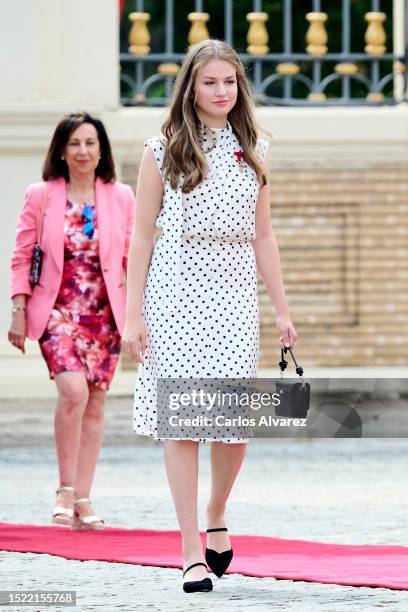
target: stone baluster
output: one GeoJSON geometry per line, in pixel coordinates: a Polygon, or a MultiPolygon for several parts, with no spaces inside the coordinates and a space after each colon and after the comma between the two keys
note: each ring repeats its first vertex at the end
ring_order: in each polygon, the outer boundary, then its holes
{"type": "Polygon", "coordinates": [[[208,13],[197,12],[193,12],[188,14],[188,20],[192,23],[188,36],[188,41],[190,45],[193,45],[208,39],[210,38],[206,23],[210,18],[208,13]]]}
{"type": "Polygon", "coordinates": [[[306,52],[312,55],[322,55],[326,54],[328,49],[326,45],[328,37],[324,23],[326,22],[328,17],[326,13],[320,12],[311,12],[306,14],[306,18],[310,24],[306,34],[306,41],[307,43],[306,52]]]}
{"type": "Polygon", "coordinates": [[[129,52],[135,55],[147,55],[150,51],[150,34],[148,30],[147,23],[150,19],[149,13],[143,12],[133,12],[129,14],[129,19],[132,24],[129,35],[129,52]]]}
{"type": "Polygon", "coordinates": [[[247,51],[252,55],[263,55],[267,54],[269,50],[268,43],[269,38],[266,26],[265,24],[268,19],[268,14],[265,12],[251,12],[246,15],[246,18],[250,25],[247,35],[247,40],[248,44],[247,51]]]}

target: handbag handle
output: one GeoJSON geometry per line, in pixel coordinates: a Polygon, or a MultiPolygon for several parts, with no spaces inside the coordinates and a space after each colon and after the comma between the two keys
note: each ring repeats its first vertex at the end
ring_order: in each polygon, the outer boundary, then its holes
{"type": "Polygon", "coordinates": [[[40,246],[42,235],[43,224],[45,208],[46,194],[46,185],[44,181],[43,186],[42,193],[42,197],[40,213],[40,222],[37,227],[37,240],[36,244],[40,246]]]}
{"type": "Polygon", "coordinates": [[[296,372],[301,378],[303,375],[303,367],[299,366],[297,362],[291,347],[287,347],[281,348],[281,361],[279,362],[279,366],[282,374],[286,367],[287,367],[288,363],[284,358],[284,353],[286,354],[288,350],[289,350],[296,367],[296,372]]]}

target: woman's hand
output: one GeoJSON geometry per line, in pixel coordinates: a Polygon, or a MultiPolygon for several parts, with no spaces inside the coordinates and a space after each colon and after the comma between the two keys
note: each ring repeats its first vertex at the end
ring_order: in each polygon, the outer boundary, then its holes
{"type": "Polygon", "coordinates": [[[18,310],[13,313],[11,322],[10,327],[8,333],[8,338],[9,342],[24,353],[25,353],[26,324],[26,314],[25,310],[18,310]]]}
{"type": "Polygon", "coordinates": [[[147,337],[147,332],[145,323],[142,317],[138,317],[137,319],[131,322],[126,321],[124,330],[122,336],[121,344],[126,353],[134,360],[142,364],[144,360],[142,353],[144,353],[146,349],[147,337]]]}
{"type": "Polygon", "coordinates": [[[298,338],[298,335],[293,325],[289,316],[278,315],[276,318],[276,326],[281,335],[278,342],[282,348],[287,347],[293,347],[295,343],[298,338]]]}

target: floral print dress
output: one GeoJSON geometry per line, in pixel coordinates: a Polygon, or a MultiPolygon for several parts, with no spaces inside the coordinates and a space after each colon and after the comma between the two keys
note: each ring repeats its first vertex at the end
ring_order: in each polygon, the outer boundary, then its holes
{"type": "Polygon", "coordinates": [[[96,214],[96,207],[94,207],[94,231],[92,237],[88,237],[84,232],[83,204],[67,201],[64,228],[64,266],[60,289],[46,328],[39,342],[41,350],[48,367],[51,380],[60,372],[84,372],[87,381],[104,390],[108,389],[118,361],[120,350],[120,336],[115,323],[100,265],[98,245],[98,228],[96,214]]]}

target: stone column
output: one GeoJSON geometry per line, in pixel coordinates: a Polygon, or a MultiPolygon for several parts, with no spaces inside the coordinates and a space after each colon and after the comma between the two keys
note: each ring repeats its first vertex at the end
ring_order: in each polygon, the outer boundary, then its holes
{"type": "Polygon", "coordinates": [[[0,294],[2,298],[0,310],[0,352],[9,350],[1,340],[5,339],[9,318],[10,305],[8,298],[10,255],[14,240],[16,219],[27,184],[41,180],[41,166],[52,133],[56,124],[63,114],[77,110],[84,110],[101,115],[115,111],[119,106],[119,45],[118,2],[114,0],[31,0],[23,3],[1,2],[0,7],[0,159],[2,218],[0,226],[0,294]]]}

